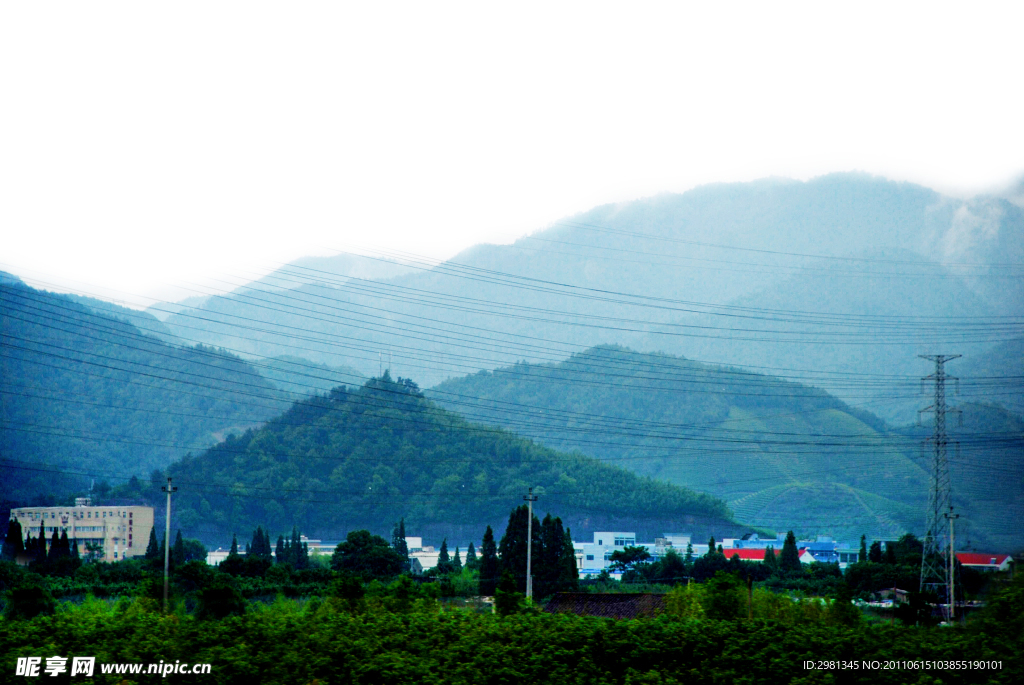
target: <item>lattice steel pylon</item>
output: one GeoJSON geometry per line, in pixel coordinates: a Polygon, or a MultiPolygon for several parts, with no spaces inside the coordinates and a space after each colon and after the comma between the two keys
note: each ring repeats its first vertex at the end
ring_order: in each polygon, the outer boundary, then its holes
{"type": "Polygon", "coordinates": [[[946,514],[952,510],[951,482],[949,470],[947,450],[949,442],[946,433],[946,414],[950,412],[960,413],[958,409],[947,407],[945,399],[945,383],[950,380],[957,381],[956,377],[946,375],[944,368],[945,363],[962,355],[918,355],[922,358],[935,363],[935,373],[925,377],[921,381],[934,381],[935,389],[934,404],[919,411],[919,415],[928,412],[934,413],[935,421],[933,435],[924,442],[932,446],[933,460],[933,469],[927,514],[926,534],[924,538],[920,582],[920,592],[930,591],[935,593],[942,607],[944,619],[949,619],[955,597],[955,582],[947,570],[952,568],[952,548],[947,530],[946,514]]]}

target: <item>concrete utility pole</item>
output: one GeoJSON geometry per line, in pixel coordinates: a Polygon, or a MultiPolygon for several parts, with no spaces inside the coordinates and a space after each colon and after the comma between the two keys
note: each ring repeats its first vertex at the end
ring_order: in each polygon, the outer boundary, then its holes
{"type": "Polygon", "coordinates": [[[954,520],[959,518],[960,514],[953,514],[953,507],[951,504],[949,513],[944,514],[945,518],[949,520],[949,556],[948,579],[948,586],[950,589],[950,621],[955,620],[955,553],[954,530],[954,520]]]}
{"type": "Polygon", "coordinates": [[[172,477],[167,477],[167,486],[162,486],[161,490],[167,494],[166,520],[165,537],[164,581],[163,592],[163,611],[167,613],[169,598],[169,557],[171,545],[170,537],[171,505],[171,494],[179,489],[176,487],[172,486],[172,477]]]}
{"type": "Polygon", "coordinates": [[[945,540],[945,528],[943,518],[947,509],[952,509],[950,476],[947,451],[946,412],[960,412],[954,408],[947,407],[945,397],[945,382],[959,379],[945,374],[944,364],[962,355],[918,355],[922,358],[935,363],[935,372],[921,380],[935,382],[934,403],[918,413],[934,412],[935,420],[933,435],[926,442],[930,442],[933,449],[933,469],[927,517],[927,531],[923,542],[920,592],[930,588],[938,595],[940,604],[945,598],[952,608],[955,594],[954,580],[945,567],[953,562],[951,541],[945,540]]]}
{"type": "Polygon", "coordinates": [[[527,563],[526,596],[529,601],[532,601],[533,592],[532,581],[532,512],[533,502],[537,501],[538,497],[533,494],[533,488],[531,487],[528,495],[523,498],[529,504],[528,517],[527,563]]]}

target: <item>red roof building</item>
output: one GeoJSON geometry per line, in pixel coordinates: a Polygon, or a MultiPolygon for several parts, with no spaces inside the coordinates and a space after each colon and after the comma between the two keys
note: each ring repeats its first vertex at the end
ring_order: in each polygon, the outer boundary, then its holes
{"type": "Polygon", "coordinates": [[[965,567],[970,567],[985,571],[1008,571],[1013,561],[1011,555],[968,552],[956,553],[957,560],[965,567]]]}
{"type": "MultiPolygon", "coordinates": [[[[765,557],[766,549],[746,548],[738,549],[723,549],[723,553],[726,559],[731,559],[734,555],[739,556],[741,561],[753,561],[762,562],[765,557]]],[[[776,557],[778,557],[780,550],[774,550],[776,557]]]]}

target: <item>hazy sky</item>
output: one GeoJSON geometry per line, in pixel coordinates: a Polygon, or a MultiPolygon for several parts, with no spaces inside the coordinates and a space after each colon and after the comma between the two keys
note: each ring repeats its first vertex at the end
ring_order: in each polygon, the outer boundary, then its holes
{"type": "Polygon", "coordinates": [[[1021,33],[1024,3],[739,3],[644,3],[466,3],[2,3],[0,11],[0,269],[113,297],[187,295],[172,287],[270,266],[306,254],[373,244],[444,258],[473,243],[509,239],[591,206],[716,182],[780,175],[805,179],[832,171],[860,170],[963,193],[991,190],[1024,173],[1021,33]]]}

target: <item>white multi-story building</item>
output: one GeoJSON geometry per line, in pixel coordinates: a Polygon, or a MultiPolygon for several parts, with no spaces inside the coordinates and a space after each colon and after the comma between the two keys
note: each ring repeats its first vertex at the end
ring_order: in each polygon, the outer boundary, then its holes
{"type": "Polygon", "coordinates": [[[113,561],[144,555],[154,523],[154,508],[144,506],[90,506],[88,498],[79,498],[74,506],[56,507],[27,507],[12,509],[11,516],[20,523],[24,538],[32,537],[38,539],[41,529],[45,534],[48,549],[55,531],[60,534],[66,530],[69,540],[77,541],[80,554],[85,557],[88,545],[98,550],[98,560],[113,561]]]}
{"type": "MultiPolygon", "coordinates": [[[[654,542],[637,543],[635,532],[595,532],[593,542],[574,543],[579,575],[581,579],[589,575],[597,575],[611,566],[611,553],[622,550],[628,546],[644,547],[651,556],[650,562],[658,560],[670,550],[674,550],[681,555],[685,555],[687,548],[691,543],[691,536],[687,534],[667,534],[663,537],[656,538],[654,542]]],[[[692,545],[695,555],[706,553],[708,545],[692,545]]],[[[620,574],[609,571],[613,577],[619,577],[620,574]]]]}

